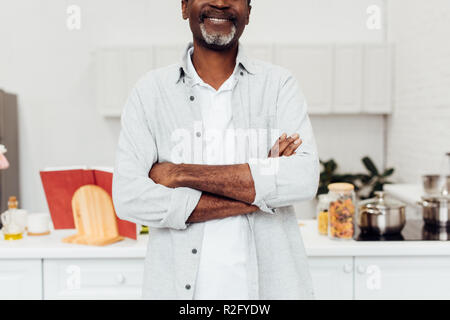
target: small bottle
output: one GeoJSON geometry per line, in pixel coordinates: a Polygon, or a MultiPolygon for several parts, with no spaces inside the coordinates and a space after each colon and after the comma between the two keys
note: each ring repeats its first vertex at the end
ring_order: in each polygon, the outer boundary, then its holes
{"type": "Polygon", "coordinates": [[[5,240],[17,240],[22,239],[22,234],[24,230],[23,229],[19,221],[19,217],[17,213],[18,207],[18,202],[16,196],[10,196],[8,202],[8,210],[2,214],[1,218],[3,225],[3,231],[5,240]]]}
{"type": "Polygon", "coordinates": [[[149,230],[148,226],[142,225],[141,224],[141,229],[139,234],[141,235],[148,234],[149,234],[149,230]]]}
{"type": "Polygon", "coordinates": [[[317,198],[319,198],[317,208],[317,218],[318,230],[319,234],[323,235],[327,235],[328,233],[328,217],[329,203],[329,199],[327,194],[322,194],[317,198]]]}
{"type": "Polygon", "coordinates": [[[18,209],[18,201],[16,197],[14,196],[10,196],[8,202],[8,210],[18,209]]]}
{"type": "Polygon", "coordinates": [[[355,208],[356,199],[353,185],[349,183],[336,183],[328,185],[329,193],[328,193],[330,202],[329,209],[329,230],[328,234],[331,239],[353,239],[355,232],[355,219],[356,215],[355,208]]]}

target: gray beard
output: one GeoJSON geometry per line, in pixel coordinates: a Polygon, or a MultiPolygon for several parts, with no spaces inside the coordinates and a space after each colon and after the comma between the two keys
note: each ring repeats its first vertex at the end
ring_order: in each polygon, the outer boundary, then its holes
{"type": "Polygon", "coordinates": [[[222,47],[228,46],[234,38],[236,34],[236,28],[233,24],[231,32],[227,35],[219,34],[211,34],[207,32],[205,27],[203,23],[201,23],[200,26],[201,32],[204,40],[208,45],[212,45],[222,47]]]}

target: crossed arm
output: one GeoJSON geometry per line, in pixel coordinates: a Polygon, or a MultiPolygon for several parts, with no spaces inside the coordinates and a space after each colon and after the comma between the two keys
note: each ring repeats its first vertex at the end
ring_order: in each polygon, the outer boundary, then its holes
{"type": "MultiPolygon", "coordinates": [[[[175,164],[166,162],[154,164],[148,175],[154,182],[170,188],[186,187],[202,191],[202,195],[197,205],[187,221],[190,223],[201,222],[210,220],[251,213],[259,210],[258,206],[252,205],[256,193],[253,178],[248,164],[226,165],[206,165],[184,164],[175,164]]],[[[289,156],[293,155],[302,142],[297,133],[289,137],[284,133],[277,141],[270,151],[268,157],[272,157],[289,156]]]]}
{"type": "Polygon", "coordinates": [[[317,191],[320,169],[318,155],[312,128],[307,112],[306,102],[294,77],[287,73],[280,83],[276,108],[276,127],[290,133],[299,132],[302,137],[301,148],[297,150],[300,143],[298,134],[291,138],[284,136],[274,144],[280,146],[276,152],[270,152],[269,158],[264,161],[249,159],[248,164],[224,166],[189,165],[178,165],[158,162],[158,150],[153,132],[148,122],[149,116],[153,111],[154,102],[151,98],[153,80],[139,84],[132,90],[122,114],[122,128],[117,149],[112,191],[115,210],[119,218],[155,228],[167,228],[175,230],[183,230],[187,228],[187,223],[198,222],[261,211],[274,214],[274,209],[290,205],[296,202],[312,199],[317,191]]]}

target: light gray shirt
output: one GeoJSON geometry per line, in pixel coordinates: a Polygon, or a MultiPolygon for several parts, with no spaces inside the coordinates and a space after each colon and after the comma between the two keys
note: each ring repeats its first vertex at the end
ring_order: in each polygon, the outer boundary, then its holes
{"type": "MultiPolygon", "coordinates": [[[[319,179],[319,163],[316,146],[304,96],[301,92],[295,79],[289,71],[265,62],[248,58],[241,43],[236,62],[239,67],[239,79],[232,92],[232,119],[235,130],[242,129],[235,141],[240,144],[240,163],[249,163],[255,186],[256,196],[253,204],[259,207],[259,211],[245,215],[250,225],[248,279],[250,299],[313,299],[312,284],[305,252],[293,205],[296,202],[312,199],[316,195],[319,179]],[[266,159],[271,147],[283,132],[288,134],[299,133],[303,142],[294,156],[266,159]]],[[[122,219],[149,226],[150,233],[144,272],[143,299],[192,299],[202,246],[204,223],[186,223],[198,203],[202,192],[191,188],[169,188],[155,183],[147,176],[153,164],[159,162],[190,163],[202,163],[198,156],[201,152],[202,115],[193,90],[193,77],[188,73],[186,57],[191,42],[183,53],[181,62],[167,67],[151,71],[139,80],[129,97],[122,114],[122,127],[117,150],[113,182],[113,199],[117,215],[122,219]]]]}

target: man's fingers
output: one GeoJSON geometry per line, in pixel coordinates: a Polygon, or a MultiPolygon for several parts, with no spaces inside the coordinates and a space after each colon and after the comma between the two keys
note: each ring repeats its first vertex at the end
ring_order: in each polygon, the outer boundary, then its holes
{"type": "Polygon", "coordinates": [[[280,149],[279,156],[282,156],[287,148],[292,144],[299,138],[299,134],[296,133],[292,135],[284,140],[280,142],[280,146],[279,151],[280,149]]]}
{"type": "Polygon", "coordinates": [[[282,150],[280,147],[282,142],[286,139],[287,135],[288,134],[284,133],[280,137],[275,143],[273,147],[271,149],[269,153],[269,157],[279,157],[279,156],[283,150],[284,152],[284,147],[282,150]]]}
{"type": "Polygon", "coordinates": [[[269,153],[269,157],[277,157],[285,155],[285,156],[289,156],[293,154],[293,153],[298,147],[301,143],[298,143],[299,135],[297,132],[289,137],[288,138],[286,133],[283,133],[283,134],[277,141],[269,153]],[[294,143],[297,142],[297,144],[294,143]]]}
{"type": "Polygon", "coordinates": [[[294,140],[284,151],[282,155],[283,156],[290,156],[294,154],[297,149],[302,143],[302,142],[301,138],[297,138],[299,139],[294,140]]]}

